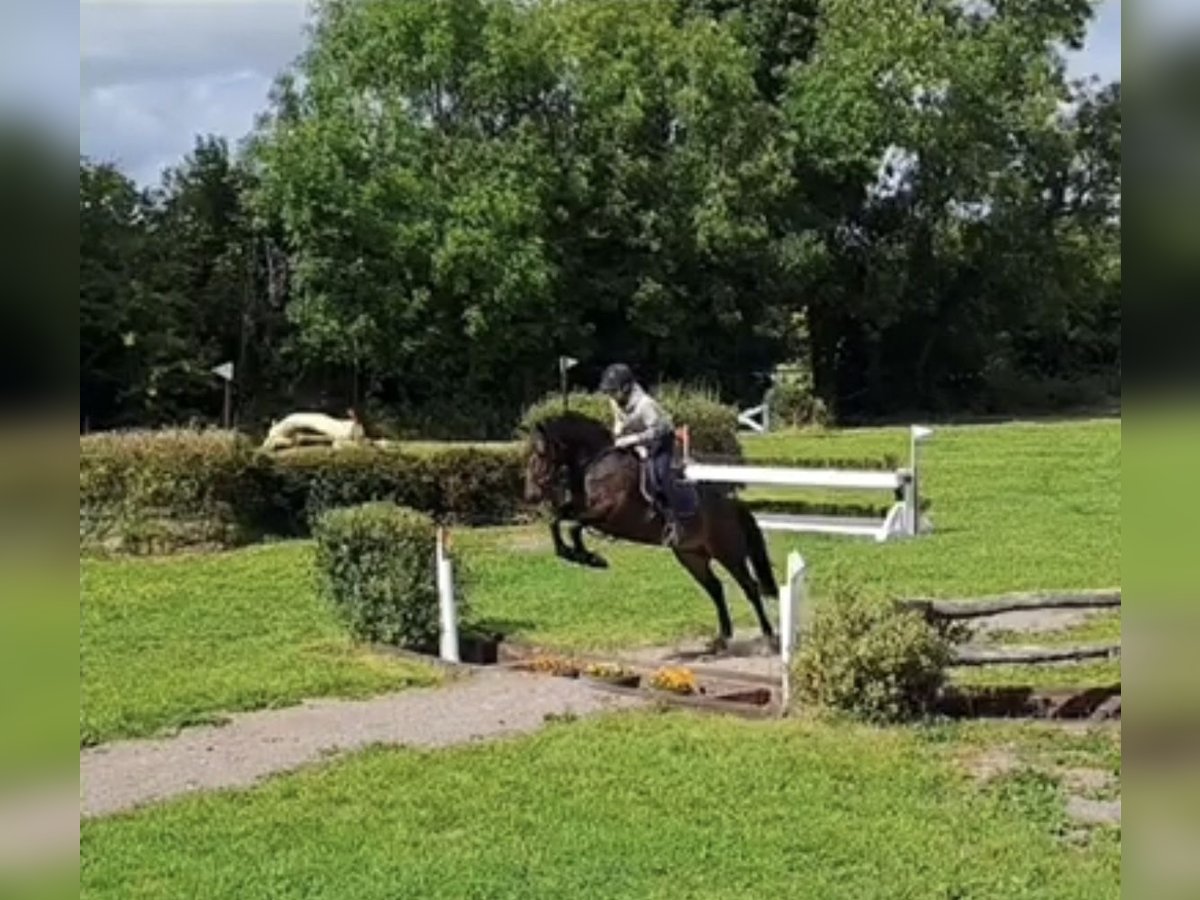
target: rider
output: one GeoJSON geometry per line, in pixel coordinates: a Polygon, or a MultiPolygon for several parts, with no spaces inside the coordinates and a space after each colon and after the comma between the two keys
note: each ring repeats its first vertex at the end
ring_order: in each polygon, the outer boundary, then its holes
{"type": "Polygon", "coordinates": [[[659,498],[660,510],[667,522],[663,540],[669,547],[678,543],[677,516],[672,504],[671,480],[675,435],[672,419],[662,406],[639,385],[630,367],[620,362],[607,367],[601,378],[600,391],[608,396],[613,407],[615,446],[625,448],[633,448],[648,457],[653,494],[659,498]]]}

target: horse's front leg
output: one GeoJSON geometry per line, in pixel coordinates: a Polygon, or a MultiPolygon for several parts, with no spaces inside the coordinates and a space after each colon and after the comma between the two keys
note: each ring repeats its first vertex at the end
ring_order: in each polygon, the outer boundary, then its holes
{"type": "Polygon", "coordinates": [[[568,547],[564,541],[560,530],[563,517],[560,512],[556,512],[549,526],[556,556],[571,562],[580,562],[572,549],[568,547]]]}
{"type": "Polygon", "coordinates": [[[576,521],[569,529],[573,545],[573,550],[578,561],[585,565],[596,568],[607,568],[608,564],[605,559],[587,548],[583,543],[582,535],[584,524],[576,521]]]}

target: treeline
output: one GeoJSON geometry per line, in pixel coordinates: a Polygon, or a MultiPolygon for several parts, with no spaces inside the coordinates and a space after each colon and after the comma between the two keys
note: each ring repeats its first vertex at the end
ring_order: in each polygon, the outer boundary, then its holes
{"type": "Polygon", "coordinates": [[[152,191],[141,191],[112,167],[81,161],[81,415],[91,428],[215,418],[221,389],[209,370],[220,361],[236,362],[238,419],[251,424],[302,404],[339,411],[349,403],[426,434],[505,435],[524,404],[556,386],[558,355],[579,357],[584,381],[610,359],[628,359],[648,379],[707,384],[729,399],[749,400],[763,389],[759,373],[797,362],[828,410],[841,419],[915,411],[1002,411],[1097,400],[1120,385],[1120,85],[1075,84],[1066,78],[1061,47],[1080,45],[1092,12],[1090,1],[963,3],[951,0],[686,0],[522,2],[509,0],[328,0],[317,5],[310,47],[278,84],[257,127],[237,153],[207,138],[152,191]]]}

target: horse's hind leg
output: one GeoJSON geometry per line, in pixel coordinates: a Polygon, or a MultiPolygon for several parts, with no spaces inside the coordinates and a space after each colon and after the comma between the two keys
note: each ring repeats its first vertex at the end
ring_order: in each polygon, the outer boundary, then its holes
{"type": "Polygon", "coordinates": [[[744,558],[737,557],[729,561],[721,558],[720,563],[727,569],[746,596],[756,614],[762,633],[766,638],[771,639],[775,636],[774,631],[764,609],[760,588],[750,571],[744,558]]]}
{"type": "Polygon", "coordinates": [[[608,564],[605,559],[587,548],[583,543],[582,534],[584,527],[583,523],[577,522],[571,525],[569,532],[571,537],[576,560],[586,565],[596,568],[607,568],[608,564]]]}
{"type": "Polygon", "coordinates": [[[710,566],[710,557],[705,553],[692,550],[676,549],[674,552],[676,557],[708,594],[716,607],[720,633],[720,642],[726,645],[733,639],[733,629],[722,585],[710,566]]]}

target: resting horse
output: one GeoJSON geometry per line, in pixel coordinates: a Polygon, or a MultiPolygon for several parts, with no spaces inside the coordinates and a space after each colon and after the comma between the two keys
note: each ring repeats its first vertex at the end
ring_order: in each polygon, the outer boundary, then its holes
{"type": "MultiPolygon", "coordinates": [[[[582,544],[582,530],[587,527],[610,536],[660,546],[664,522],[641,491],[641,463],[634,451],[615,448],[608,428],[590,417],[568,412],[534,426],[526,472],[525,497],[531,503],[550,503],[555,515],[550,527],[557,555],[572,562],[601,568],[608,564],[582,544]],[[559,524],[571,520],[572,548],[563,542],[559,524]]],[[[720,632],[717,645],[728,645],[733,630],[721,583],[710,566],[714,559],[727,569],[754,609],[764,637],[775,638],[761,598],[779,595],[768,555],[765,540],[748,506],[710,486],[698,488],[696,514],[680,521],[680,541],[673,551],[678,560],[704,589],[716,607],[720,632]]]]}

